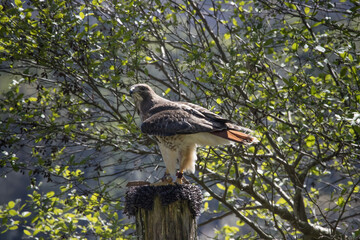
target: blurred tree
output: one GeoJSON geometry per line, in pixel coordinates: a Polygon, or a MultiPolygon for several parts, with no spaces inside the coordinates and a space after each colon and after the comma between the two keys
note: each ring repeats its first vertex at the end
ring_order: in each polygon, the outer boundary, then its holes
{"type": "Polygon", "coordinates": [[[0,164],[2,176],[12,172],[26,173],[31,181],[28,198],[21,200],[11,200],[0,208],[1,234],[20,228],[25,238],[132,238],[133,225],[122,220],[117,213],[122,209],[123,184],[140,172],[145,177],[158,178],[163,170],[163,163],[158,166],[159,152],[152,139],[141,134],[136,122],[133,105],[127,94],[128,86],[140,82],[148,82],[172,100],[190,101],[204,106],[256,131],[262,144],[245,149],[241,146],[218,148],[204,148],[199,152],[198,171],[191,179],[203,188],[205,197],[202,227],[231,214],[239,220],[215,230],[214,238],[269,239],[321,239],[358,238],[360,234],[359,198],[360,194],[360,88],[359,74],[360,4],[354,0],[261,1],[203,1],[117,0],[111,1],[15,0],[2,2],[0,6],[0,73],[13,78],[10,89],[2,94],[0,101],[1,116],[0,133],[0,164]],[[47,181],[54,183],[48,192],[41,191],[40,184],[47,181]]]}

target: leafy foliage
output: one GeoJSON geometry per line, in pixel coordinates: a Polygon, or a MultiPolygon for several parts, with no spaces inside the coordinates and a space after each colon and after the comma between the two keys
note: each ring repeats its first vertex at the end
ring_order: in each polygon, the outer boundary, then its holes
{"type": "Polygon", "coordinates": [[[105,238],[131,238],[133,226],[117,216],[123,205],[121,200],[125,182],[139,174],[145,178],[150,175],[156,180],[164,166],[157,163],[159,152],[154,141],[140,133],[127,88],[136,82],[148,82],[170,99],[188,101],[200,104],[256,131],[261,143],[246,149],[241,146],[200,149],[197,174],[190,177],[203,188],[205,196],[203,217],[205,225],[231,215],[238,219],[232,224],[224,225],[212,235],[216,238],[268,239],[279,238],[294,239],[299,238],[332,239],[346,236],[356,238],[360,235],[359,198],[360,98],[359,73],[360,64],[359,43],[359,4],[355,1],[192,1],[124,0],[107,1],[97,0],[80,2],[57,0],[24,2],[17,0],[0,4],[0,71],[3,77],[13,79],[8,91],[3,93],[0,101],[1,117],[0,132],[1,170],[3,176],[12,172],[26,173],[31,181],[28,199],[20,201],[10,200],[0,210],[2,233],[20,228],[26,237],[105,238]],[[44,181],[51,188],[44,191],[40,186],[44,181]]]}
{"type": "MultiPolygon", "coordinates": [[[[118,203],[114,203],[107,201],[96,193],[90,196],[78,195],[75,190],[68,194],[65,199],[62,194],[56,196],[54,190],[41,195],[38,191],[33,191],[33,193],[28,195],[29,199],[32,204],[32,209],[33,213],[28,211],[24,211],[25,204],[19,207],[15,206],[21,203],[9,202],[6,208],[1,211],[4,232],[8,230],[14,230],[18,229],[19,225],[25,225],[23,232],[25,237],[30,238],[39,238],[43,239],[48,238],[55,239],[59,238],[74,239],[95,235],[104,239],[113,238],[123,239],[122,235],[130,228],[124,225],[116,212],[109,211],[110,204],[118,207],[118,203]]],[[[70,185],[61,188],[61,192],[65,192],[74,187],[70,185]]]]}

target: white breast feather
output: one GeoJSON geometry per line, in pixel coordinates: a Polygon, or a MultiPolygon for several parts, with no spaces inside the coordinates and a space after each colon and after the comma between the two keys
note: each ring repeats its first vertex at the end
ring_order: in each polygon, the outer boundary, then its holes
{"type": "Polygon", "coordinates": [[[195,173],[195,164],[197,159],[196,150],[197,146],[213,146],[224,145],[233,143],[231,141],[206,132],[199,132],[201,133],[189,134],[181,134],[169,137],[158,137],[158,144],[164,161],[167,169],[171,175],[175,175],[177,167],[177,162],[185,158],[187,159],[187,165],[183,167],[186,172],[195,173]]]}
{"type": "Polygon", "coordinates": [[[177,160],[178,158],[178,153],[177,149],[173,150],[167,147],[166,146],[164,143],[160,142],[158,143],[161,154],[165,163],[165,165],[167,169],[171,175],[175,175],[176,171],[177,160]]]}

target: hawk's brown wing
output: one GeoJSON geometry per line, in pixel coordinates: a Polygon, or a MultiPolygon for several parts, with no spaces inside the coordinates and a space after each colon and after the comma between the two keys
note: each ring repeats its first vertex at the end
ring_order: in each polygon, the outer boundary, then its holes
{"type": "Polygon", "coordinates": [[[219,116],[208,111],[212,114],[210,114],[201,112],[191,107],[181,103],[173,102],[172,104],[155,106],[149,112],[150,117],[144,120],[141,126],[142,132],[147,133],[152,135],[165,136],[171,136],[177,134],[188,134],[202,132],[208,132],[219,131],[227,129],[226,124],[227,120],[212,116],[219,116]]]}

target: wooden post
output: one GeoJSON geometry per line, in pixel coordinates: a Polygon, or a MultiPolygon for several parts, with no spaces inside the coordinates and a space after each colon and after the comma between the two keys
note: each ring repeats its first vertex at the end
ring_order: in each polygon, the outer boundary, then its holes
{"type": "Polygon", "coordinates": [[[136,217],[136,231],[138,239],[145,240],[155,240],[159,239],[174,240],[193,240],[197,239],[196,216],[200,215],[200,210],[202,202],[202,196],[201,191],[198,187],[189,184],[181,185],[154,186],[147,186],[133,187],[129,188],[126,194],[125,210],[124,211],[127,215],[136,217]]]}

